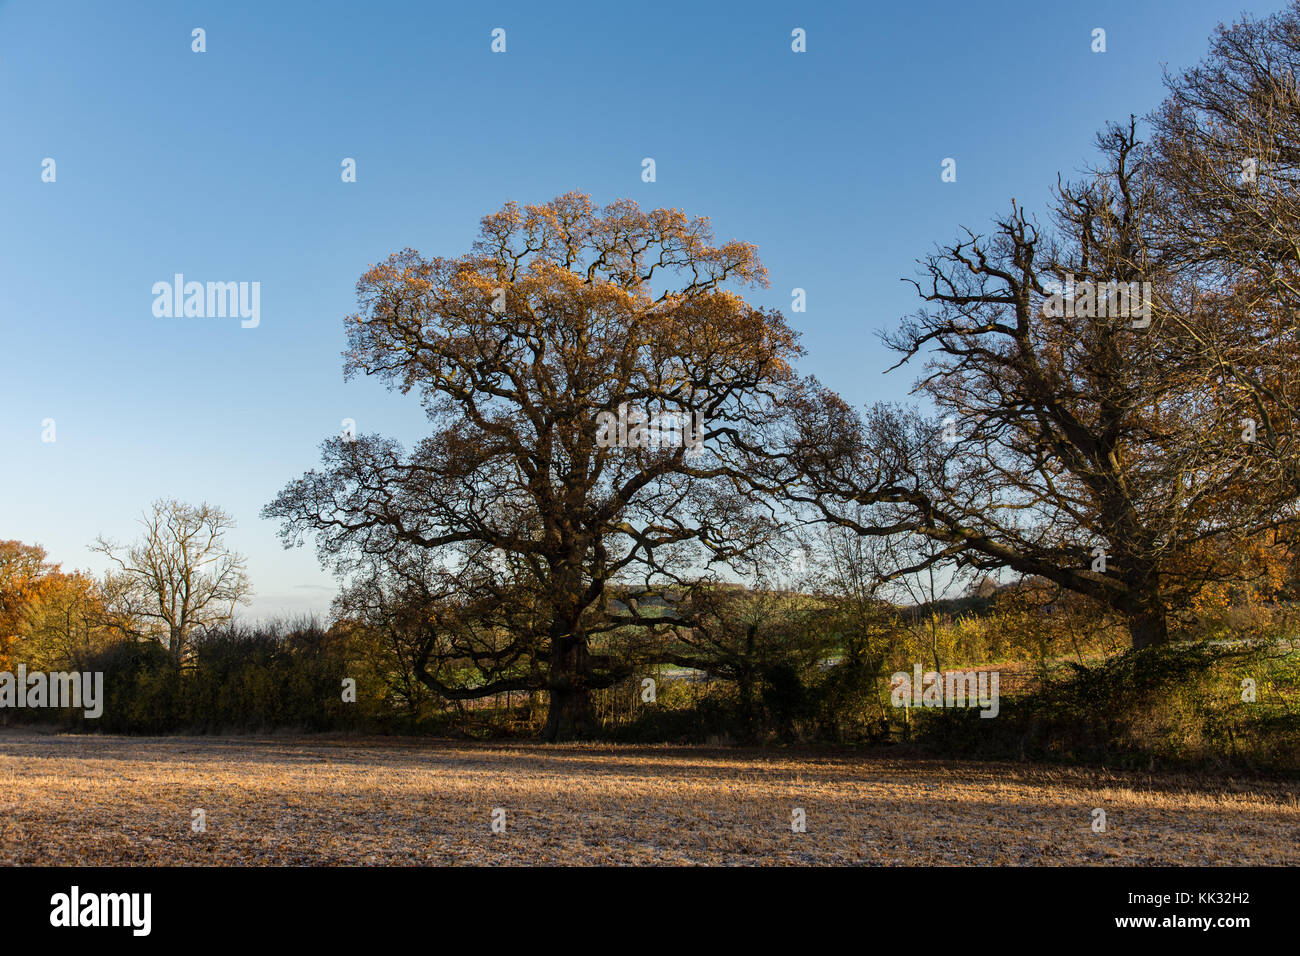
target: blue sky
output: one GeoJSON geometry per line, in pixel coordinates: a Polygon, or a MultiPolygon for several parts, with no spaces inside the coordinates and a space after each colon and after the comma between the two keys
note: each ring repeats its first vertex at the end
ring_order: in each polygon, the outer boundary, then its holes
{"type": "Polygon", "coordinates": [[[577,188],[603,203],[622,197],[711,217],[718,236],[756,242],[773,283],[753,301],[786,310],[809,352],[804,367],[855,403],[905,396],[914,373],[880,374],[891,362],[875,334],[915,308],[915,260],[966,225],[981,229],[1014,198],[1040,211],[1058,172],[1075,173],[1091,160],[1095,131],[1160,102],[1162,65],[1181,70],[1201,57],[1216,23],[1279,9],[1280,3],[1147,2],[715,3],[123,3],[0,1],[0,516],[0,537],[42,543],[65,568],[103,569],[86,547],[97,534],[129,539],[142,508],[159,495],[223,505],[240,523],[228,542],[249,557],[257,617],[325,610],[335,588],[309,548],[285,552],[259,511],[285,483],[318,462],[318,444],[352,417],[360,430],[416,440],[425,422],[417,403],[369,381],[342,381],[343,317],[353,310],[355,282],[368,265],[407,245],[433,256],[466,253],[482,216],[510,199],[534,203],[577,188]],[[261,282],[261,325],[245,330],[237,319],[155,318],[151,286],[180,272],[189,280],[261,282]],[[792,288],[807,290],[807,312],[789,315],[792,288]],[[357,183],[340,182],[342,158],[356,158],[357,183]],[[943,158],[957,159],[957,182],[940,182],[943,158]],[[506,53],[491,53],[491,30],[506,29],[506,53]],[[657,182],[641,182],[642,158],[656,159],[657,182]],[[791,52],[793,28],[807,31],[807,53],[791,52]],[[193,28],[206,30],[206,53],[191,52],[193,28]],[[1106,29],[1106,53],[1090,51],[1096,27],[1106,29]],[[56,160],[56,182],[41,182],[44,158],[56,160]],[[41,441],[46,418],[55,419],[56,442],[41,441]]]}

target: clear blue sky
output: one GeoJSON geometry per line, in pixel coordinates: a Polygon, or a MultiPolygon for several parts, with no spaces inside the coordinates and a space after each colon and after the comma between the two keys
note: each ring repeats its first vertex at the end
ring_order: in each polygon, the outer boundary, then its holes
{"type": "Polygon", "coordinates": [[[603,203],[622,197],[710,216],[719,236],[756,242],[773,282],[755,301],[789,310],[791,288],[806,288],[808,311],[790,316],[809,352],[805,367],[857,404],[906,394],[913,372],[880,373],[890,362],[874,334],[917,305],[909,285],[918,255],[1005,210],[1011,197],[1040,210],[1058,170],[1070,175],[1091,160],[1093,135],[1107,121],[1147,112],[1161,100],[1161,65],[1181,70],[1201,57],[1216,22],[1276,10],[1281,3],[1133,0],[810,4],[757,2],[543,3],[0,2],[0,450],[0,537],[42,543],[65,568],[103,569],[86,547],[97,534],[131,538],[139,512],[158,495],[221,504],[240,522],[229,542],[249,556],[257,617],[325,609],[335,588],[309,548],[285,553],[259,511],[282,485],[318,462],[318,446],[343,420],[411,442],[423,432],[419,403],[342,376],[343,317],[354,309],[354,284],[367,265],[407,245],[433,256],[465,253],[482,216],[510,198],[531,203],[577,188],[603,203]],[[179,272],[194,280],[261,282],[261,326],[244,330],[237,319],[156,319],[151,287],[179,272]],[[342,158],[357,159],[357,183],[340,182],[342,158]],[[957,159],[957,183],[940,182],[943,158],[957,159]],[[192,28],[206,29],[207,53],[191,52],[192,28]],[[641,182],[642,157],[656,159],[657,182],[641,182]],[[790,51],[793,28],[807,30],[807,53],[790,51]],[[494,27],[506,29],[506,54],[489,50],[494,27]],[[1107,52],[1091,53],[1091,31],[1105,28],[1107,52]],[[41,182],[43,158],[56,159],[57,182],[41,182]],[[45,418],[56,420],[56,442],[41,442],[45,418]]]}

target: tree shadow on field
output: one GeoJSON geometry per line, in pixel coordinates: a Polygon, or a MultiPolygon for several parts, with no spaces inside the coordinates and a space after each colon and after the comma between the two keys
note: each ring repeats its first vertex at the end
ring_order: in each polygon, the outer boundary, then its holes
{"type": "Polygon", "coordinates": [[[1159,772],[1004,762],[965,761],[921,756],[888,756],[852,751],[589,744],[557,745],[380,738],[174,737],[108,737],[96,735],[39,735],[0,731],[0,756],[30,761],[69,760],[197,764],[223,763],[318,767],[365,773],[380,770],[400,772],[446,770],[470,774],[541,777],[698,781],[771,780],[774,785],[793,779],[806,787],[860,785],[925,788],[942,794],[947,787],[1019,786],[1030,790],[1064,786],[1085,789],[1120,789],[1167,798],[1203,795],[1254,794],[1296,805],[1299,792],[1293,783],[1163,771],[1159,772]]]}

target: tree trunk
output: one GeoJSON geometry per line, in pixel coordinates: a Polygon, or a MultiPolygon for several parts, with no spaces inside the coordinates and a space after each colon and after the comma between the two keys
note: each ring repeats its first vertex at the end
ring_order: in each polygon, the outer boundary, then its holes
{"type": "MultiPolygon", "coordinates": [[[[1167,612],[1166,606],[1160,595],[1160,580],[1158,572],[1148,563],[1128,554],[1119,554],[1121,566],[1133,569],[1125,577],[1129,598],[1124,610],[1127,614],[1127,622],[1133,650],[1141,650],[1145,648],[1168,643],[1167,612]]],[[[1154,544],[1147,544],[1142,553],[1150,554],[1154,549],[1154,544]]]]}
{"type": "Polygon", "coordinates": [[[1128,625],[1133,649],[1138,650],[1167,643],[1169,638],[1165,610],[1162,605],[1156,604],[1144,607],[1129,616],[1128,625]]]}
{"type": "Polygon", "coordinates": [[[757,741],[756,710],[754,698],[754,681],[751,666],[746,662],[741,667],[737,675],[737,684],[739,701],[740,721],[740,735],[742,743],[752,743],[757,741]]]}
{"type": "Polygon", "coordinates": [[[543,735],[546,742],[553,742],[570,736],[581,739],[591,731],[592,721],[590,682],[592,667],[586,636],[575,628],[569,628],[561,625],[556,628],[564,633],[553,633],[550,672],[548,676],[549,704],[547,721],[543,735]]]}

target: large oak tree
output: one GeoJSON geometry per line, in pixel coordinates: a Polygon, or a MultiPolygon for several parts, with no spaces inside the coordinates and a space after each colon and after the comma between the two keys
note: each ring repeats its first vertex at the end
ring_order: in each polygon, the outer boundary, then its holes
{"type": "Polygon", "coordinates": [[[658,586],[742,558],[770,534],[770,512],[736,479],[739,448],[762,444],[762,432],[783,415],[799,347],[780,314],[749,305],[734,288],[767,283],[752,243],[714,242],[708,221],[665,208],[647,212],[628,199],[597,210],[586,195],[571,193],[539,205],[510,204],[483,218],[478,238],[465,256],[427,258],[407,249],[370,268],[358,283],[360,311],[348,319],[347,374],[373,375],[422,400],[432,432],[408,452],[395,441],[374,435],[341,437],[324,444],[324,464],[286,487],[264,513],[281,520],[286,544],[314,533],[323,560],[354,579],[351,592],[367,619],[387,621],[412,636],[419,679],[445,697],[475,698],[512,690],[545,690],[551,695],[546,738],[585,732],[590,720],[590,692],[630,675],[632,658],[611,652],[607,636],[616,628],[656,628],[655,619],[610,607],[612,584],[658,586]]]}

